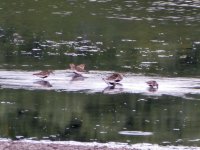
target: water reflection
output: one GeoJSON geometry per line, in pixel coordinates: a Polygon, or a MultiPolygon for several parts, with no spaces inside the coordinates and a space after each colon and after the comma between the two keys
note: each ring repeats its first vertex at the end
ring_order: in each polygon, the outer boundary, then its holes
{"type": "Polygon", "coordinates": [[[71,81],[83,81],[85,77],[81,75],[75,74],[74,74],[71,79],[71,81]]]}
{"type": "Polygon", "coordinates": [[[124,92],[123,91],[123,89],[122,84],[118,83],[114,84],[116,85],[111,86],[107,86],[103,91],[104,94],[116,94],[124,92]]]}
{"type": "Polygon", "coordinates": [[[12,36],[13,39],[12,40],[13,44],[17,45],[21,45],[24,44],[24,40],[23,40],[22,36],[17,33],[13,33],[13,38],[12,36]]]}
{"type": "Polygon", "coordinates": [[[34,84],[38,84],[42,86],[43,87],[52,87],[52,86],[49,82],[44,80],[42,80],[34,82],[34,84]]]}
{"type": "Polygon", "coordinates": [[[148,87],[148,91],[153,93],[158,91],[158,88],[150,87],[148,87]]]}
{"type": "Polygon", "coordinates": [[[153,135],[153,133],[152,132],[148,132],[136,131],[120,131],[117,133],[124,135],[137,136],[146,136],[153,135]]]}
{"type": "Polygon", "coordinates": [[[193,101],[166,95],[159,98],[159,100],[152,99],[151,97],[138,94],[113,94],[115,95],[97,93],[93,94],[57,92],[43,91],[35,91],[17,90],[1,89],[0,94],[0,99],[6,103],[0,103],[1,114],[0,115],[1,127],[0,134],[4,137],[10,137],[14,139],[19,138],[31,138],[55,140],[70,140],[87,141],[94,140],[104,142],[110,141],[134,143],[143,142],[157,143],[161,144],[167,141],[175,145],[177,140],[180,139],[178,143],[185,145],[199,145],[198,141],[188,141],[191,140],[198,139],[197,129],[199,122],[198,116],[199,112],[198,106],[200,103],[199,101],[193,101]],[[141,101],[137,99],[146,99],[141,101]],[[13,104],[7,104],[8,102],[13,104]]]}

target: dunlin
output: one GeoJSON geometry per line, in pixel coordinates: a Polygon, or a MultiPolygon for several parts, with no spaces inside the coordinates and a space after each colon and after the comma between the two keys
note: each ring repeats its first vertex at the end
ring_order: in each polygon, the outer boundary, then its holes
{"type": "Polygon", "coordinates": [[[86,72],[85,69],[85,64],[75,65],[76,64],[71,64],[69,65],[71,70],[77,75],[81,75],[82,77],[82,73],[85,72],[86,72]]]}
{"type": "Polygon", "coordinates": [[[114,86],[120,82],[123,78],[123,76],[121,74],[117,73],[113,73],[113,74],[105,78],[101,78],[109,85],[114,86]]]}
{"type": "Polygon", "coordinates": [[[158,83],[156,81],[152,80],[150,81],[145,82],[149,85],[149,87],[153,88],[157,88],[158,90],[158,83]]]}
{"type": "Polygon", "coordinates": [[[53,74],[53,71],[51,70],[46,70],[48,71],[43,71],[36,73],[32,74],[38,76],[39,77],[45,79],[43,78],[47,78],[50,74],[53,74]]]}

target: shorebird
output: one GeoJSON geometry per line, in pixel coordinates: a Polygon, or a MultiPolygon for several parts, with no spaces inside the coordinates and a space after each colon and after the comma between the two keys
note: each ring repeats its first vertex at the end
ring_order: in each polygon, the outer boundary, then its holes
{"type": "Polygon", "coordinates": [[[85,64],[75,65],[76,64],[71,64],[69,65],[71,70],[77,75],[82,76],[82,73],[85,72],[86,72],[85,69],[85,64]]]}
{"type": "Polygon", "coordinates": [[[150,88],[157,88],[158,90],[158,83],[156,81],[153,80],[145,82],[148,84],[150,88]]]}
{"type": "Polygon", "coordinates": [[[47,78],[50,74],[53,74],[53,71],[51,70],[46,70],[48,71],[43,71],[36,73],[32,74],[38,76],[39,77],[45,79],[43,78],[47,78]]]}
{"type": "Polygon", "coordinates": [[[108,85],[115,86],[116,84],[120,84],[119,83],[123,78],[123,76],[121,74],[117,73],[113,73],[113,74],[105,78],[102,78],[108,85]]]}

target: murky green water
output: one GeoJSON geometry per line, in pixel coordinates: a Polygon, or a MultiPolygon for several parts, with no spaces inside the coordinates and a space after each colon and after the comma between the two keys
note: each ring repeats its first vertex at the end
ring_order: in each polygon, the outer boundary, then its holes
{"type": "Polygon", "coordinates": [[[103,142],[112,141],[134,143],[141,142],[145,142],[163,144],[171,144],[198,145],[200,120],[199,117],[200,109],[199,111],[200,101],[184,100],[184,99],[171,96],[155,97],[150,97],[139,94],[127,94],[105,95],[100,93],[96,94],[73,93],[42,91],[28,91],[22,90],[2,89],[0,98],[1,100],[0,106],[1,110],[0,116],[1,126],[0,131],[1,137],[9,137],[15,139],[26,138],[37,139],[66,140],[89,141],[96,141],[103,142]],[[128,131],[139,131],[136,133],[128,135],[128,131]],[[152,133],[150,135],[146,135],[147,131],[152,133]],[[121,130],[125,132],[124,134],[120,134],[121,130]]]}
{"type": "MultiPolygon", "coordinates": [[[[87,70],[128,72],[148,76],[198,78],[200,71],[200,2],[196,0],[174,0],[160,1],[152,0],[148,1],[142,0],[117,1],[111,0],[69,0],[53,1],[37,0],[21,1],[0,0],[0,70],[6,70],[31,71],[48,69],[61,70],[67,69],[69,63],[85,63],[87,70]]],[[[147,142],[151,143],[181,145],[195,145],[200,146],[199,117],[200,94],[189,92],[182,96],[175,96],[169,93],[161,95],[154,94],[146,95],[142,92],[127,92],[115,94],[104,94],[100,92],[89,93],[80,90],[75,92],[55,90],[27,89],[2,86],[0,90],[0,137],[18,139],[22,138],[41,139],[109,142],[110,141],[133,143],[147,142]]]]}

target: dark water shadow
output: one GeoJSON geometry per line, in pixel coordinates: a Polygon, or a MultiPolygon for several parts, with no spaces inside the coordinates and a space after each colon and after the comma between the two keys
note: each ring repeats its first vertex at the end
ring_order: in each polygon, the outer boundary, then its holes
{"type": "Polygon", "coordinates": [[[116,85],[111,86],[107,86],[102,92],[102,93],[107,94],[116,94],[124,92],[123,91],[123,89],[122,84],[118,83],[116,83],[116,85]]]}
{"type": "Polygon", "coordinates": [[[150,87],[147,89],[148,91],[153,93],[158,91],[158,88],[150,87]]]}
{"type": "Polygon", "coordinates": [[[85,77],[81,76],[83,75],[74,74],[71,79],[70,81],[83,81],[85,77]]]}
{"type": "Polygon", "coordinates": [[[34,84],[38,84],[42,86],[43,87],[52,87],[52,85],[47,81],[43,80],[39,80],[39,81],[34,82],[34,84]]]}

